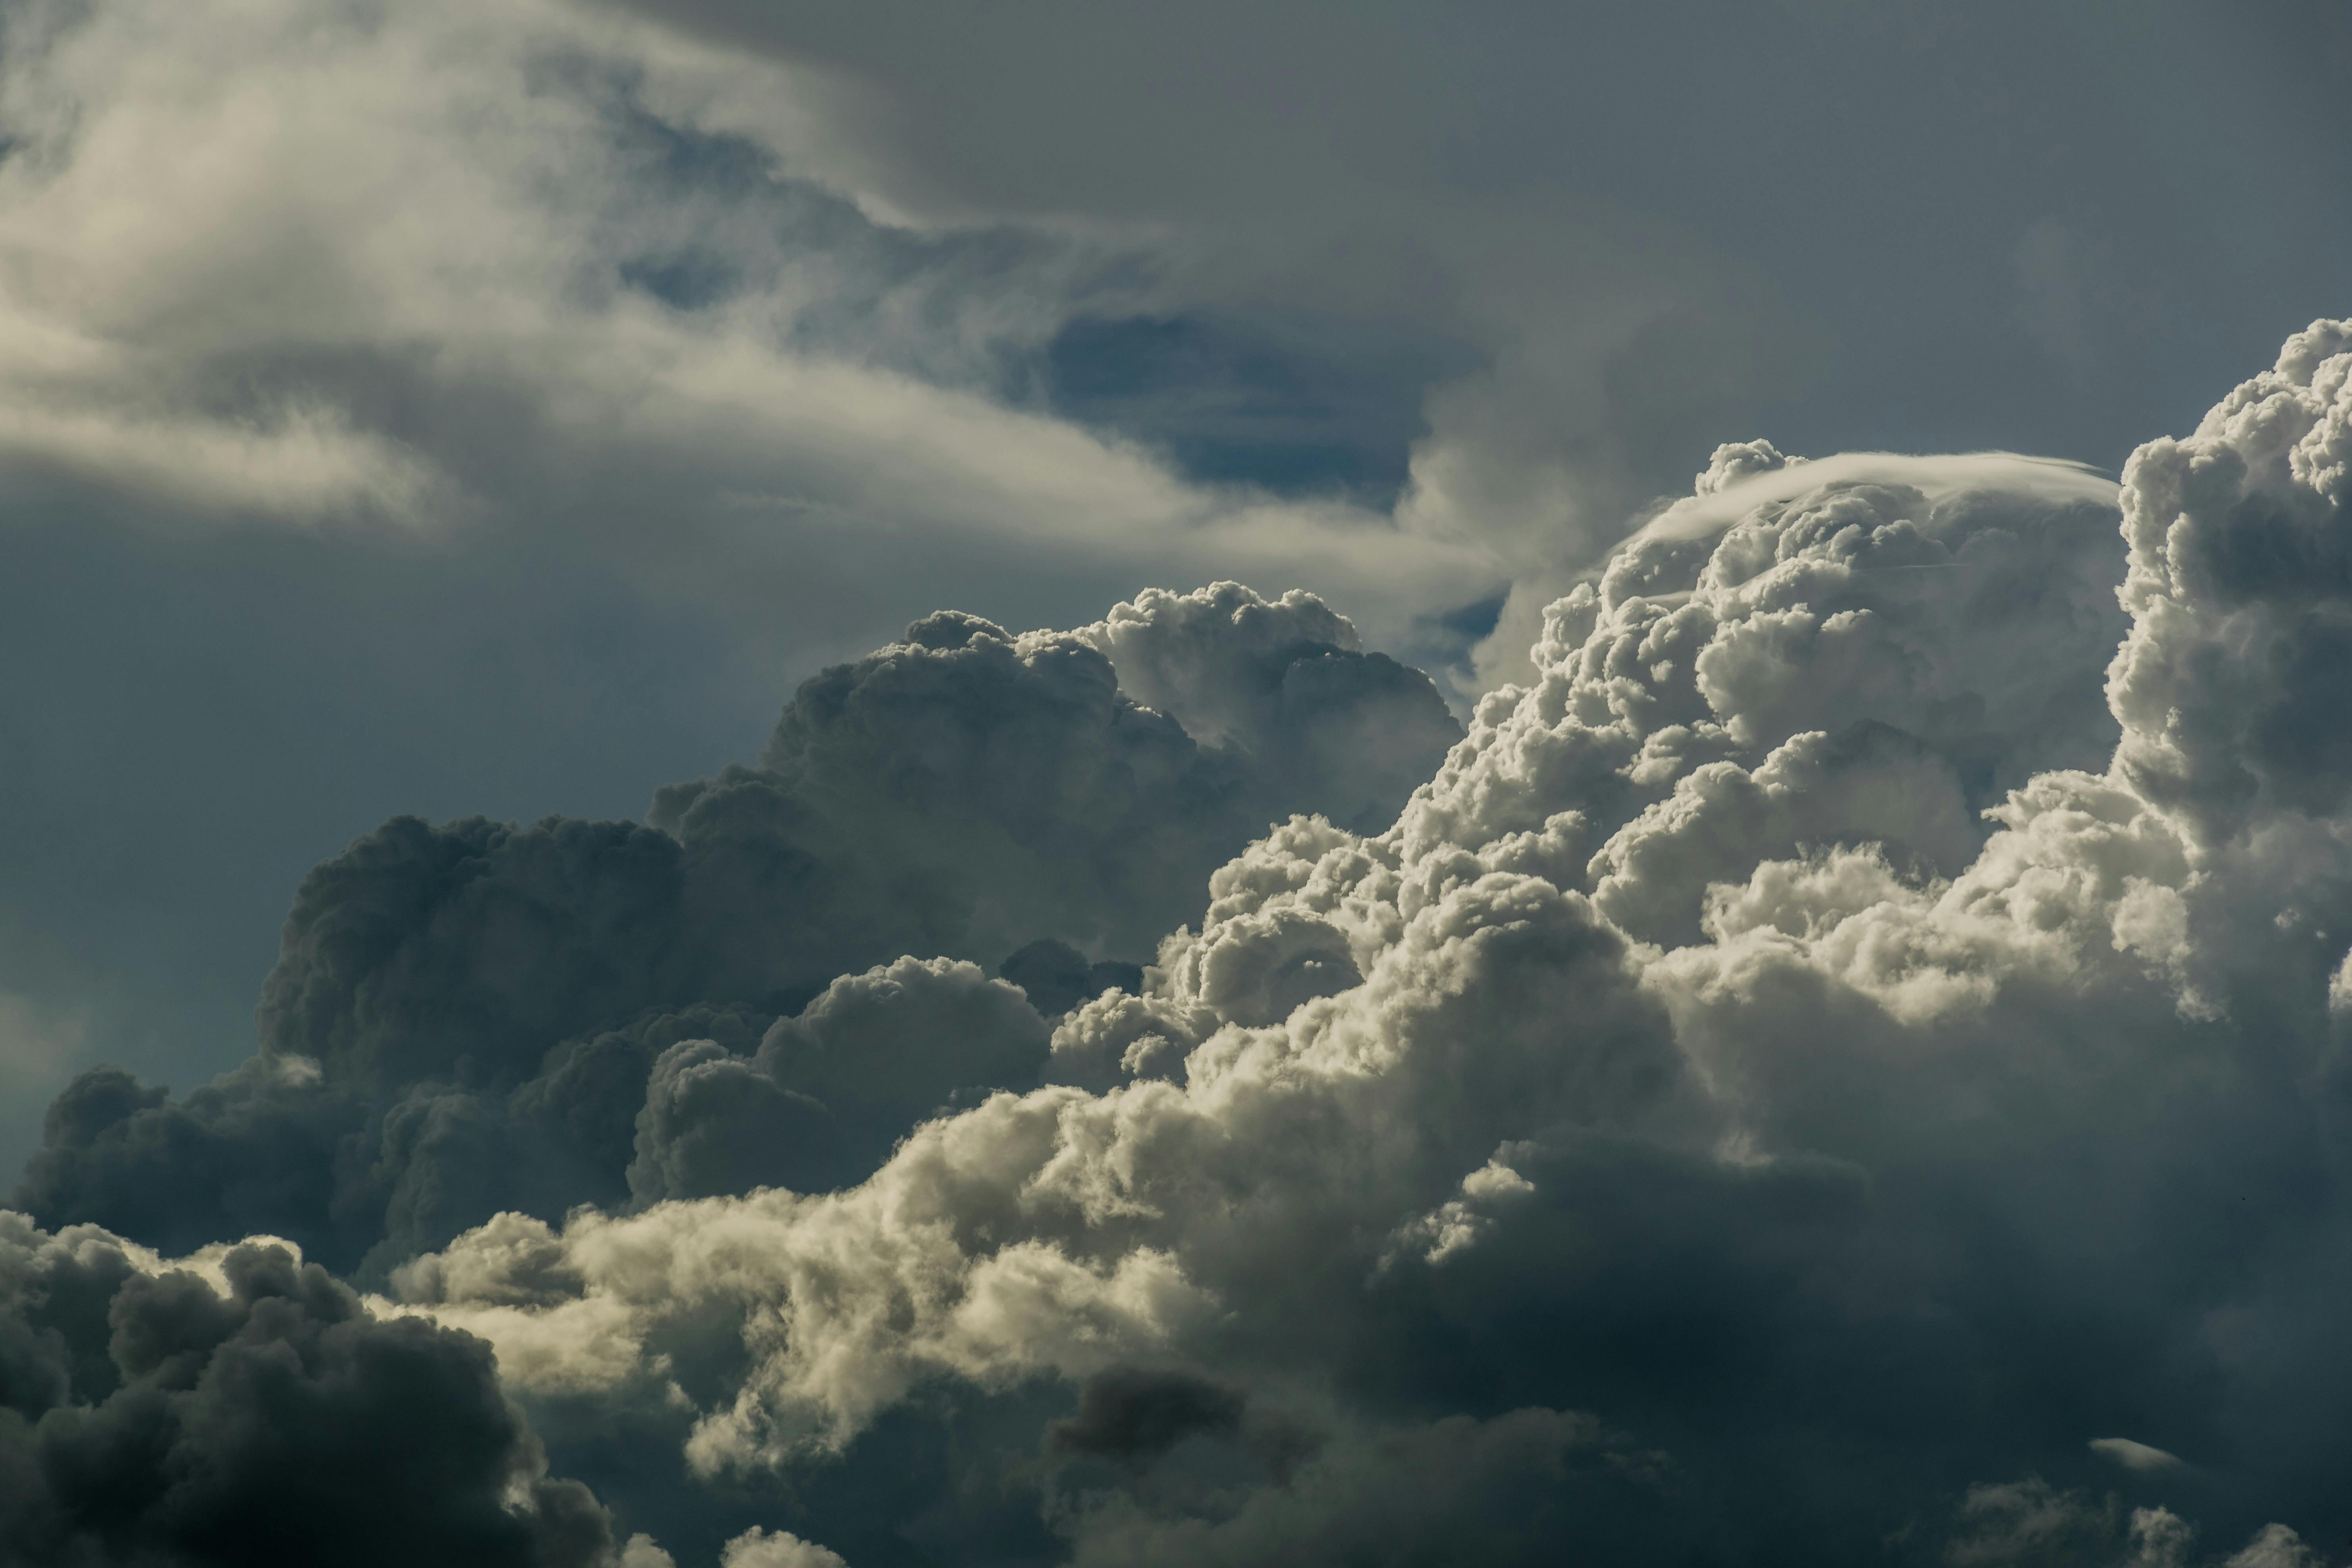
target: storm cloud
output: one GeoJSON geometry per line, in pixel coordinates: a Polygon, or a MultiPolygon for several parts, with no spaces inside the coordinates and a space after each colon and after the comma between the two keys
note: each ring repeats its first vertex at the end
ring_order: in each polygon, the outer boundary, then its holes
{"type": "Polygon", "coordinates": [[[12,1214],[0,1218],[0,1551],[10,1563],[184,1563],[325,1559],[393,1565],[427,1558],[461,1563],[653,1566],[646,1542],[617,1542],[609,1514],[580,1483],[549,1479],[537,1438],[500,1390],[487,1344],[410,1320],[374,1319],[348,1287],[267,1242],[217,1249],[174,1266],[90,1226],[47,1234],[12,1214]]]}
{"type": "MultiPolygon", "coordinates": [[[[665,1551],[682,1562],[1807,1562],[2307,1566],[2345,1532],[2352,1373],[2336,1308],[2352,1272],[2344,1126],[2352,870],[2331,726],[2344,709],[2352,323],[2319,321],[2184,437],[2144,445],[2112,491],[2080,472],[2016,461],[1795,458],[1738,443],[1545,613],[1530,683],[1496,688],[1457,730],[1428,680],[1375,655],[1321,602],[1235,588],[1143,595],[1076,632],[1016,634],[954,612],[804,686],[756,763],[660,793],[646,825],[394,822],[315,872],[299,893],[252,1062],[181,1100],[101,1068],[61,1095],[22,1185],[10,1385],[29,1453],[128,1421],[132,1401],[212,1400],[255,1337],[293,1342],[373,1443],[362,1343],[428,1361],[480,1435],[416,1527],[563,1562],[665,1551]],[[142,1317],[169,1298],[193,1349],[142,1317]]],[[[200,1556],[205,1493],[120,1526],[200,1556]]],[[[69,1540],[82,1495],[53,1478],[37,1496],[43,1542],[69,1540]]]]}
{"type": "Polygon", "coordinates": [[[2305,0],[1625,5],[744,5],[737,0],[20,0],[0,13],[0,1565],[487,1562],[633,1568],[1362,1563],[2323,1568],[2352,1536],[2352,326],[2343,310],[2352,29],[2305,0]]]}

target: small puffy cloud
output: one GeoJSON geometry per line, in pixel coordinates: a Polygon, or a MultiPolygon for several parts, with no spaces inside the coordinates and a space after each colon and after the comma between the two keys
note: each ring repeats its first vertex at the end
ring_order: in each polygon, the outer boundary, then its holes
{"type": "Polygon", "coordinates": [[[1382,655],[1360,651],[1354,627],[1310,595],[1295,590],[1271,602],[1235,583],[1221,583],[1184,596],[1151,589],[1077,633],[1110,658],[1123,691],[1144,706],[1169,713],[1205,745],[1243,753],[1269,776],[1294,782],[1297,798],[1336,823],[1363,830],[1381,829],[1461,732],[1426,678],[1382,655]]]}
{"type": "Polygon", "coordinates": [[[848,1568],[844,1558],[838,1553],[785,1531],[771,1531],[757,1527],[729,1541],[720,1553],[720,1568],[848,1568]]]}
{"type": "Polygon", "coordinates": [[[1787,458],[1769,441],[1759,439],[1738,443],[1726,443],[1718,446],[1711,456],[1707,468],[1696,476],[1692,486],[1695,497],[1711,496],[1757,476],[1782,470],[1792,462],[1802,464],[1806,459],[1787,458]]]}

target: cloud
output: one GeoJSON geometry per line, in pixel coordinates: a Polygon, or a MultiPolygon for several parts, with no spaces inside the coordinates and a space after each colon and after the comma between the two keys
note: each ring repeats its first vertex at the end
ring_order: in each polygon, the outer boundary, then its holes
{"type": "MultiPolygon", "coordinates": [[[[1305,1],[1276,16],[1223,4],[1073,20],[1055,5],[999,6],[984,25],[903,3],[814,17],[723,0],[632,0],[628,10],[823,79],[824,137],[803,142],[810,175],[929,233],[990,221],[1165,239],[1154,294],[1163,321],[1284,308],[1418,326],[1467,347],[1472,363],[1430,381],[1401,516],[1447,537],[1475,537],[1508,561],[1519,586],[1480,675],[1517,679],[1542,607],[1727,430],[1751,428],[1805,443],[1825,428],[1855,446],[2024,446],[2109,462],[2206,389],[2179,383],[2180,335],[2137,331],[2155,312],[2102,310],[2078,328],[2085,377],[2050,376],[2049,341],[2091,260],[2101,296],[2241,316],[2238,353],[2275,339],[2282,321],[2252,275],[2299,283],[2290,313],[2328,306],[2327,242],[2340,228],[2305,196],[2341,166],[2333,122],[2285,121],[2284,100],[2326,101],[2331,39],[2308,8],[2268,8],[2262,22],[2191,5],[2148,26],[2071,5],[2022,51],[2016,30],[2042,13],[2000,4],[1958,16],[1815,3],[1665,15],[1478,0],[1461,22],[1305,1]],[[2227,230],[2174,223],[2122,193],[2164,190],[2231,207],[2227,230]],[[2063,144],[2073,156],[2023,174],[1994,149],[2063,144]],[[2055,212],[2095,246],[2028,239],[2055,212]],[[2293,230],[2251,255],[2212,235],[2293,230]],[[2150,80],[2196,108],[2154,109],[2150,80]],[[1024,90],[973,94],[973,74],[1024,90]]],[[[2206,383],[2235,369],[2214,338],[2206,383]]]]}
{"type": "MultiPolygon", "coordinates": [[[[1727,435],[1762,431],[1790,448],[2021,447],[2108,465],[2332,297],[2345,216],[2307,194],[2345,184],[2327,39],[2309,7],[2184,5],[2146,27],[2101,7],[1988,5],[1927,28],[1848,6],[1709,6],[1705,20],[1481,0],[1471,23],[1292,1],[1278,18],[1205,6],[1071,20],[1059,7],[996,6],[983,24],[928,5],[778,12],[719,4],[362,6],[276,0],[201,21],[152,0],[13,6],[0,64],[1,483],[8,660],[47,673],[12,693],[5,910],[50,939],[6,980],[49,1016],[82,1016],[149,1075],[182,1081],[229,1066],[297,874],[390,813],[630,816],[656,779],[710,771],[798,679],[949,603],[1013,627],[1077,625],[1150,582],[1311,588],[1466,703],[1523,666],[1545,607],[1727,435]],[[2100,239],[2105,289],[2189,334],[2097,316],[2086,383],[2054,375],[2008,291],[2016,237],[2051,213],[2100,239]],[[2000,148],[2068,147],[2022,178],[2000,148]]],[[[38,1106],[27,1096],[0,1134],[27,1145],[38,1106]]]]}
{"type": "Polygon", "coordinates": [[[0,1216],[0,1334],[9,1373],[0,1410],[0,1523],[20,1561],[104,1563],[309,1558],[392,1563],[428,1557],[461,1563],[643,1564],[649,1542],[618,1542],[608,1513],[581,1483],[549,1478],[536,1437],[499,1391],[486,1345],[413,1320],[373,1319],[349,1289],[281,1247],[253,1242],[173,1265],[91,1226],[47,1234],[10,1215],[0,1216]]]}
{"type": "Polygon", "coordinates": [[[2352,502],[2352,416],[2339,368],[2352,339],[2341,323],[2320,322],[2287,341],[2273,369],[2237,388],[2186,439],[2151,442],[2136,452],[2126,475],[2126,534],[2133,553],[2122,595],[2136,621],[2111,675],[2111,701],[2127,726],[2119,768],[2139,791],[2181,814],[2202,841],[2230,837],[2257,816],[2292,810],[2325,818],[2342,804],[2346,760],[2322,715],[2335,712],[2344,694],[2346,658],[2338,624],[2352,587],[2345,521],[2352,502]]]}
{"type": "Polygon", "coordinates": [[[729,1542],[720,1556],[721,1568],[847,1568],[844,1559],[837,1553],[783,1531],[770,1531],[757,1527],[729,1542]]]}
{"type": "MultiPolygon", "coordinates": [[[[2296,1092],[2243,1085],[2221,1130],[2188,1131],[2211,1112],[2206,1053],[2243,1037],[2242,948],[2200,937],[2273,862],[2215,860],[2162,805],[2079,766],[2105,747],[2131,756],[2131,715],[2088,710],[2122,626],[2095,590],[2120,563],[2091,503],[2032,489],[1926,492],[1836,478],[1792,494],[1764,493],[1719,534],[1639,539],[1552,613],[1534,687],[1500,690],[1391,830],[1369,837],[1305,821],[1256,844],[1212,879],[1206,921],[1163,942],[1142,991],[1085,1001],[1055,1029],[1055,1074],[1097,1088],[1010,1096],[917,1131],[866,1186],[815,1204],[713,1199],[547,1235],[574,1287],[510,1320],[444,1290],[415,1304],[507,1343],[618,1310],[646,1356],[715,1299],[698,1287],[653,1295],[599,1258],[705,1257],[715,1227],[761,1235],[752,1297],[791,1304],[782,1342],[742,1320],[753,1371],[700,1422],[690,1450],[716,1467],[843,1449],[901,1394],[941,1374],[1001,1388],[1048,1368],[1068,1378],[1137,1354],[1203,1356],[1246,1388],[1279,1391],[1323,1359],[1306,1323],[1420,1346],[1417,1356],[1326,1363],[1318,1386],[1445,1397],[1436,1344],[1492,1345],[1534,1390],[1607,1394],[1611,1420],[1653,1425],[1719,1522],[1755,1508],[1751,1530],[1822,1530],[1796,1496],[1855,1459],[1826,1433],[1764,1459],[1691,1420],[1777,1427],[1790,1388],[1864,1426],[1942,1402],[1949,1375],[2015,1376],[2032,1339],[2007,1347],[1993,1329],[2056,1291],[2108,1329],[2106,1345],[2064,1375],[2096,1407],[2152,1379],[2200,1448],[2229,1428],[2160,1369],[2167,1319],[2145,1269],[2226,1222],[2216,1198],[2186,1228],[2133,1199],[2171,1181],[2161,1150],[2183,1136],[2253,1191],[2299,1180],[2296,1092]],[[1727,1304],[1665,1344],[1724,1344],[1721,1377],[1643,1348],[1638,1324],[1709,1300],[1727,1304]],[[878,1254],[842,1276],[841,1228],[869,1203],[878,1254]],[[2049,1205],[2056,1163],[2086,1173],[2096,1200],[2049,1205]],[[1892,1369],[1861,1380],[1835,1345],[1856,1334],[1892,1369]],[[873,1338],[876,1293],[908,1302],[907,1328],[873,1338]]],[[[2021,1394],[1968,1418],[1875,1506],[1923,1504],[2057,1415],[2021,1394]]],[[[2295,1322],[2304,1287],[2281,1279],[2237,1310],[2295,1322]]],[[[2233,1429],[2277,1463],[2328,1415],[2294,1401],[2284,1448],[2233,1429]]],[[[2042,1527],[1985,1501],[2013,1556],[2042,1527]]],[[[2089,1452],[2079,1431],[2030,1453],[2089,1452]]],[[[2306,1006],[2321,1007],[2332,966],[2318,963],[2306,1006]]]]}
{"type": "Polygon", "coordinates": [[[1285,1486],[1257,1490],[1223,1518],[1155,1517],[1147,1505],[1127,1497],[1103,1500],[1076,1515],[1072,1562],[1089,1564],[1201,1563],[1267,1564],[1311,1559],[1395,1563],[1435,1555],[1466,1561],[1538,1561],[1567,1550],[1622,1553],[1639,1544],[1664,1551],[1684,1545],[1666,1513],[1653,1457],[1624,1452],[1614,1436],[1587,1418],[1531,1407],[1477,1423],[1463,1416],[1328,1447],[1307,1462],[1285,1486]]]}
{"type": "Polygon", "coordinates": [[[1271,603],[1236,584],[1223,583],[1185,596],[1151,589],[1077,633],[1109,658],[1123,690],[1140,705],[1167,713],[1205,745],[1247,753],[1267,773],[1294,779],[1316,814],[1358,829],[1382,827],[1459,734],[1458,726],[1429,701],[1426,678],[1382,655],[1362,652],[1354,626],[1312,596],[1296,590],[1271,603]]]}
{"type": "Polygon", "coordinates": [[[1124,1460],[1150,1460],[1191,1435],[1227,1436],[1238,1431],[1247,1395],[1193,1374],[1135,1367],[1111,1368],[1087,1380],[1082,1386],[1077,1415],[1047,1428],[1047,1443],[1055,1451],[1124,1460]]]}
{"type": "Polygon", "coordinates": [[[2037,497],[2054,504],[2074,501],[2110,506],[2117,494],[2115,484],[2085,465],[2007,453],[1919,456],[1893,453],[1841,453],[1821,460],[1786,458],[1767,441],[1721,445],[1688,497],[1673,501],[1626,541],[1706,537],[1717,532],[1761,504],[1786,500],[1831,484],[1903,485],[1932,499],[1971,490],[1989,489],[2037,497]]]}
{"type": "Polygon", "coordinates": [[[629,1186],[639,1202],[744,1192],[763,1184],[819,1192],[852,1184],[873,1172],[905,1131],[955,1100],[1034,1083],[1046,1058],[1047,1029],[1024,994],[969,963],[901,959],[886,967],[836,980],[797,1017],[778,1020],[749,1060],[708,1039],[679,1044],[655,1059],[638,1121],[629,1186]]]}
{"type": "Polygon", "coordinates": [[[2090,1449],[2129,1470],[2149,1471],[2177,1468],[2184,1463],[2179,1458],[2164,1451],[2126,1438],[2110,1437],[2091,1440],[2090,1449]]]}
{"type": "Polygon", "coordinates": [[[296,1237],[319,1256],[378,1272],[509,1206],[556,1219],[574,1205],[738,1192],[762,1181],[819,1191],[865,1176],[912,1125],[964,1093],[1033,1087],[1046,1061],[1046,1027],[1023,994],[975,968],[1045,942],[1085,942],[1111,978],[1140,980],[1124,960],[1199,910],[1209,873],[1265,825],[1300,810],[1384,825],[1459,733],[1427,678],[1357,647],[1354,626],[1305,594],[1270,602],[1231,584],[1120,605],[1106,629],[1012,635],[976,616],[942,613],[910,626],[905,640],[804,684],[756,764],[660,792],[648,826],[551,819],[530,826],[394,820],[314,871],[299,889],[260,1008],[261,1055],[179,1103],[110,1068],[85,1075],[60,1096],[16,1202],[33,1213],[99,1219],[175,1250],[260,1229],[296,1237]],[[1115,647],[1154,697],[1216,737],[1203,745],[1171,714],[1137,705],[1103,646],[1115,647]]]}
{"type": "Polygon", "coordinates": [[[2038,1562],[2125,1562],[2151,1568],[2185,1562],[2189,1532],[2179,1518],[2163,1510],[2136,1510],[2123,1521],[2114,1498],[2098,1502],[2081,1493],[2057,1491],[2038,1477],[2016,1483],[1972,1487],[1958,1509],[1960,1530],[1943,1552],[1946,1562],[1955,1564],[2013,1564],[2038,1562]]]}
{"type": "MultiPolygon", "coordinates": [[[[877,531],[1162,570],[1178,559],[1289,577],[1336,565],[1391,635],[1490,585],[1493,564],[1350,506],[1191,484],[1151,452],[992,395],[994,357],[1031,351],[1080,301],[1122,247],[1037,236],[1017,273],[902,244],[811,183],[849,109],[828,73],[706,46],[656,24],[548,0],[483,10],[438,4],[378,18],[306,0],[249,5],[213,28],[140,0],[35,6],[10,20],[0,110],[14,152],[0,169],[0,250],[11,285],[0,321],[15,368],[0,389],[0,445],[13,471],[138,499],[175,520],[536,535],[551,526],[611,566],[676,577],[709,552],[786,594],[815,558],[865,559],[877,531]],[[608,486],[552,477],[661,473],[670,518],[707,542],[683,553],[641,528],[608,486]],[[729,498],[786,496],[792,506],[747,517],[729,498]]],[[[707,578],[688,597],[723,604],[735,591],[707,578]]]]}
{"type": "Polygon", "coordinates": [[[1456,744],[1429,686],[1366,654],[1320,602],[1231,588],[1140,595],[1077,632],[1021,634],[951,611],[804,686],[756,764],[663,793],[649,825],[396,823],[312,876],[264,997],[262,1055],[179,1105],[117,1072],[77,1080],[24,1190],[41,1219],[237,1227],[278,1205],[344,1248],[380,1321],[436,1323],[491,1345],[502,1387],[583,1454],[660,1453],[665,1469],[598,1484],[625,1510],[693,1494],[793,1501],[794,1513],[703,1522],[709,1552],[756,1523],[869,1561],[890,1536],[866,1487],[921,1478],[920,1531],[1078,1562],[1693,1560],[2187,1564],[2200,1538],[2284,1563],[2346,1521],[2331,1457],[2352,1439],[2336,1306],[2352,1272],[2340,1187],[2338,984],[2352,913],[2343,792],[2308,721],[2331,707],[2350,328],[2319,323],[2184,440],[2144,447],[2121,488],[2012,458],[1788,462],[1764,442],[1727,447],[1673,507],[1544,610],[1527,679],[1485,695],[1456,744]]]}

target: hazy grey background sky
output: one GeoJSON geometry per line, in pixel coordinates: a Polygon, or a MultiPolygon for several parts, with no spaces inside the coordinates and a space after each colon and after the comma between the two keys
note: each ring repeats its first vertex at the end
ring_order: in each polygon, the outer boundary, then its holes
{"type": "Polygon", "coordinates": [[[1147,584],[1310,587],[1460,697],[1515,673],[1537,608],[1660,495],[1682,493],[1717,442],[1761,436],[1793,452],[2013,448],[2115,467],[2139,439],[2181,430],[2293,330],[2352,300],[2352,8],[2328,0],[1696,5],[663,5],[12,2],[0,9],[0,1162],[14,1167],[69,1073],[101,1059],[184,1088],[249,1054],[254,999],[301,872],[391,814],[639,816],[656,786],[751,753],[795,682],[949,604],[1018,626],[1081,624],[1147,584]]]}

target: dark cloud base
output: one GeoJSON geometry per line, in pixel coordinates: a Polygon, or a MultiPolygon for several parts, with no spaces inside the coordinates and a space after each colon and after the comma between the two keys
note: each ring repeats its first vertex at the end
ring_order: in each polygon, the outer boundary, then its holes
{"type": "Polygon", "coordinates": [[[276,1247],[236,1247],[213,1259],[217,1278],[142,1268],[117,1238],[85,1226],[46,1236],[12,1215],[0,1234],[0,1558],[23,1563],[597,1563],[615,1555],[609,1515],[579,1481],[549,1479],[536,1438],[499,1389],[490,1349],[478,1339],[416,1321],[373,1319],[348,1287],[276,1247]]]}

